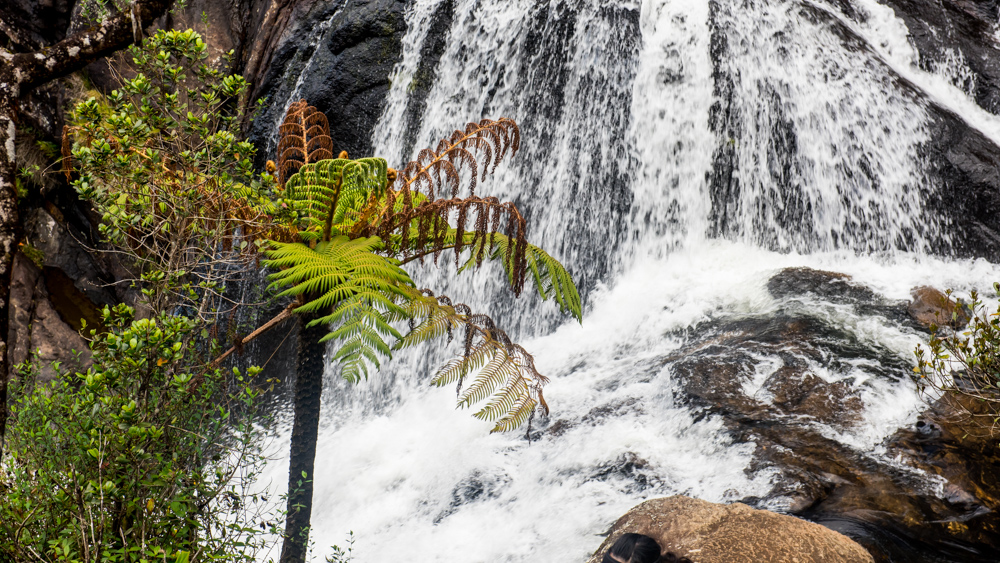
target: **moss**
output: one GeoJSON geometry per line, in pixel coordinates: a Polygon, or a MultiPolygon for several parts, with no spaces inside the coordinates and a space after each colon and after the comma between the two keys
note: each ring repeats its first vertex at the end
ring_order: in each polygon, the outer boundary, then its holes
{"type": "Polygon", "coordinates": [[[21,253],[40,269],[44,267],[45,256],[44,252],[27,243],[21,243],[20,247],[21,253]]]}

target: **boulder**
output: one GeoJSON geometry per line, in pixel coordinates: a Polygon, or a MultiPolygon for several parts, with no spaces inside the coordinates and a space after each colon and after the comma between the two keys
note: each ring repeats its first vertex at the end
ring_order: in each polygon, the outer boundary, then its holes
{"type": "Polygon", "coordinates": [[[811,296],[835,303],[848,304],[873,304],[881,301],[877,294],[868,288],[853,282],[850,276],[842,273],[819,270],[806,267],[793,267],[783,269],[769,279],[767,286],[769,292],[775,298],[800,297],[811,296]]]}
{"type": "Polygon", "coordinates": [[[697,563],[753,563],[770,562],[793,563],[873,563],[874,559],[867,551],[848,537],[817,524],[789,516],[752,508],[740,503],[723,505],[683,496],[675,496],[649,500],[633,508],[615,523],[609,535],[588,563],[598,563],[603,555],[622,534],[630,532],[648,535],[657,540],[665,551],[690,558],[697,563]]]}
{"type": "Polygon", "coordinates": [[[933,325],[946,326],[957,329],[966,325],[970,319],[967,308],[939,290],[928,286],[922,286],[912,289],[911,294],[913,298],[907,308],[908,313],[922,326],[929,328],[933,325]]]}

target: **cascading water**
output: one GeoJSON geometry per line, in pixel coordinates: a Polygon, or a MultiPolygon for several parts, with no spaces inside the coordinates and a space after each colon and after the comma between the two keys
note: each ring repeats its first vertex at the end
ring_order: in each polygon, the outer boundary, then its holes
{"type": "MultiPolygon", "coordinates": [[[[887,301],[908,299],[910,289],[921,284],[964,291],[1000,280],[1000,269],[983,261],[956,261],[928,254],[949,245],[947,229],[924,205],[932,186],[922,162],[930,104],[942,105],[996,140],[1000,122],[966,97],[969,81],[959,56],[940,63],[936,75],[918,69],[902,23],[875,1],[655,0],[415,0],[385,111],[375,133],[375,153],[398,165],[464,122],[507,115],[521,124],[523,149],[477,192],[515,201],[529,216],[529,237],[569,266],[587,300],[582,326],[562,318],[551,304],[509,299],[496,269],[462,277],[428,268],[417,272],[418,282],[502,318],[553,380],[546,392],[554,413],[538,423],[530,445],[522,434],[488,435],[488,426],[453,408],[454,394],[428,387],[429,371],[440,358],[426,349],[401,357],[371,382],[351,387],[329,372],[316,473],[313,537],[320,552],[355,531],[357,561],[584,561],[614,519],[645,498],[681,493],[717,502],[746,499],[760,507],[787,509],[795,498],[776,465],[756,461],[756,440],[742,437],[710,404],[691,399],[683,357],[706,331],[724,334],[726,323],[782,318],[813,319],[866,352],[838,357],[829,347],[816,354],[751,350],[752,369],[739,373],[738,391],[765,411],[778,400],[765,384],[778,369],[801,362],[814,377],[849,394],[859,407],[857,417],[839,423],[777,413],[772,419],[812,431],[871,463],[904,466],[885,453],[884,438],[915,420],[923,402],[906,374],[919,333],[874,311],[806,296],[782,296],[768,290],[768,280],[784,267],[806,267],[846,273],[887,301]],[[428,26],[445,13],[450,22],[433,83],[413,110],[428,26]]],[[[940,482],[918,474],[914,484],[933,496],[940,482]]],[[[275,483],[283,482],[280,459],[273,464],[275,483]]]]}

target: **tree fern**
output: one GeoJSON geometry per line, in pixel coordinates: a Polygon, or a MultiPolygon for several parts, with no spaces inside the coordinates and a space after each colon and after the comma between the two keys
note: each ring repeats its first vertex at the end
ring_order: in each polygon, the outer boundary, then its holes
{"type": "Polygon", "coordinates": [[[462,353],[442,367],[432,379],[434,385],[457,384],[459,407],[479,406],[475,417],[494,422],[493,431],[511,430],[529,421],[538,407],[549,412],[541,391],[547,379],[535,369],[533,358],[488,317],[427,290],[418,290],[401,266],[413,260],[438,259],[443,252],[452,251],[460,271],[480,267],[484,260],[500,261],[513,292],[519,295],[529,274],[543,299],[554,298],[562,310],[581,318],[580,297],[566,269],[543,250],[527,242],[527,221],[513,203],[475,194],[476,187],[505,157],[517,154],[521,134],[512,119],[482,120],[440,141],[435,150],[426,149],[397,173],[379,158],[348,159],[345,153],[334,159],[326,118],[302,101],[292,105],[280,131],[279,165],[283,207],[290,211],[298,242],[272,242],[265,264],[277,270],[271,277],[273,287],[302,301],[295,311],[316,315],[309,325],[330,324],[332,329],[323,339],[339,343],[333,359],[341,363],[343,376],[355,382],[368,376],[369,365],[378,369],[392,351],[446,336],[450,342],[458,332],[462,334],[462,353]],[[463,172],[468,181],[467,194],[461,197],[463,172]],[[410,326],[404,335],[395,327],[404,321],[410,326]]]}

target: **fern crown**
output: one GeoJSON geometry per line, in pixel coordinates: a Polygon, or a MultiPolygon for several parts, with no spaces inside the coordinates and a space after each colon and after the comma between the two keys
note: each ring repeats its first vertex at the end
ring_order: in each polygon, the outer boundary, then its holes
{"type": "Polygon", "coordinates": [[[312,315],[310,325],[325,324],[332,327],[324,339],[338,342],[334,360],[340,363],[342,376],[355,382],[365,378],[395,351],[446,335],[449,341],[461,333],[462,355],[444,365],[432,380],[435,385],[457,384],[460,407],[484,404],[474,416],[495,422],[494,431],[512,430],[531,420],[537,409],[549,412],[541,391],[547,379],[535,370],[533,358],[486,315],[474,314],[469,307],[417,286],[402,266],[414,260],[438,262],[442,253],[451,252],[460,272],[480,267],[484,259],[500,262],[513,293],[519,294],[530,278],[543,300],[554,299],[562,310],[581,320],[581,301],[575,286],[566,268],[542,249],[527,242],[526,220],[513,203],[474,194],[477,186],[506,157],[515,155],[521,143],[517,124],[506,118],[471,123],[440,142],[435,150],[425,149],[398,173],[381,158],[351,159],[343,152],[335,159],[326,117],[303,101],[292,104],[280,129],[278,172],[282,189],[282,201],[294,241],[272,241],[265,264],[277,271],[269,277],[280,295],[299,298],[297,312],[312,315]],[[469,195],[459,197],[465,177],[469,195]],[[398,327],[405,322],[409,329],[404,335],[398,327]]]}

